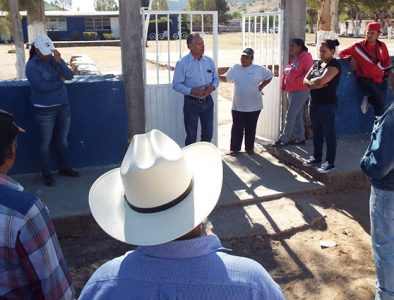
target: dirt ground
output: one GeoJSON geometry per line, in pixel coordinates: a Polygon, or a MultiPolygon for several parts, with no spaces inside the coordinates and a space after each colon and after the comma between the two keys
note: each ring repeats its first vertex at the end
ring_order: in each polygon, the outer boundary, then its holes
{"type": "MultiPolygon", "coordinates": [[[[353,299],[362,300],[373,299],[375,276],[369,231],[368,202],[369,190],[355,190],[332,194],[307,194],[295,197],[293,201],[313,201],[323,207],[326,216],[323,222],[282,235],[272,237],[260,236],[249,236],[222,240],[224,246],[233,249],[233,254],[249,257],[260,262],[280,285],[288,299],[353,299]],[[319,244],[322,239],[336,241],[337,247],[322,249],[319,244]]],[[[134,248],[112,239],[97,228],[79,237],[61,239],[61,243],[67,262],[72,273],[78,294],[94,270],[104,262],[134,248]]],[[[83,53],[89,55],[103,73],[118,73],[121,68],[119,47],[81,47],[79,48],[62,48],[61,53],[67,61],[73,53],[83,53]]],[[[15,78],[15,54],[8,54],[8,50],[13,48],[9,45],[0,45],[0,80],[15,78]]],[[[221,49],[240,49],[240,35],[232,34],[219,35],[219,44],[221,49]]],[[[219,94],[229,100],[232,96],[232,85],[220,83],[219,94]]],[[[342,45],[354,43],[356,39],[344,39],[340,41],[342,45]]],[[[314,35],[307,35],[307,43],[313,43],[314,35]]]]}
{"type": "MultiPolygon", "coordinates": [[[[333,194],[306,194],[293,197],[294,202],[307,201],[319,204],[324,210],[325,218],[313,226],[296,230],[285,234],[272,237],[262,236],[249,236],[222,240],[223,246],[233,249],[233,254],[251,258],[262,264],[281,287],[287,299],[347,299],[362,300],[373,299],[375,276],[369,231],[368,199],[370,190],[354,190],[333,194]],[[319,240],[331,240],[336,242],[336,248],[320,248],[319,240]]],[[[122,255],[133,247],[116,241],[109,237],[98,228],[82,236],[75,238],[62,239],[61,243],[64,254],[74,279],[78,294],[90,276],[96,268],[111,258],[122,255]]]]}

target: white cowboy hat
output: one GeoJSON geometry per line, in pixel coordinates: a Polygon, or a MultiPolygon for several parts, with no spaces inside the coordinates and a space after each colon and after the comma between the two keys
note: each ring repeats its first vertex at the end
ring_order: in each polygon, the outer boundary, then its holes
{"type": "Polygon", "coordinates": [[[192,144],[182,149],[173,140],[163,133],[157,130],[153,130],[146,134],[135,135],[132,140],[123,160],[121,167],[107,172],[95,181],[90,190],[89,197],[89,204],[93,216],[101,228],[109,235],[123,242],[135,245],[156,245],[171,241],[184,235],[200,224],[210,213],[217,203],[221,190],[223,178],[221,156],[217,148],[212,144],[205,142],[192,144]]]}

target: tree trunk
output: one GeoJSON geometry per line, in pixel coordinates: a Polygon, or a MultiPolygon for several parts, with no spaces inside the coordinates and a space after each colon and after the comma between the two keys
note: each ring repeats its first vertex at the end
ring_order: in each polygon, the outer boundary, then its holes
{"type": "Polygon", "coordinates": [[[140,1],[119,0],[119,15],[121,48],[122,70],[124,83],[128,120],[128,135],[129,143],[135,134],[145,133],[145,106],[144,87],[142,57],[142,38],[141,27],[142,21],[140,11],[140,1]]]}
{"type": "Polygon", "coordinates": [[[11,24],[11,31],[13,40],[15,45],[16,53],[16,63],[17,79],[25,79],[25,61],[24,42],[21,22],[20,21],[19,9],[19,5],[18,1],[12,0],[8,0],[10,16],[11,24]]]}
{"type": "Polygon", "coordinates": [[[26,2],[28,3],[27,7],[27,12],[28,34],[28,38],[30,45],[34,40],[37,35],[39,35],[46,34],[45,21],[45,16],[44,1],[42,0],[31,0],[26,2]]]}
{"type": "Polygon", "coordinates": [[[320,4],[318,16],[317,45],[316,43],[317,51],[321,42],[325,39],[337,39],[339,31],[338,16],[339,0],[319,0],[320,4]]]}

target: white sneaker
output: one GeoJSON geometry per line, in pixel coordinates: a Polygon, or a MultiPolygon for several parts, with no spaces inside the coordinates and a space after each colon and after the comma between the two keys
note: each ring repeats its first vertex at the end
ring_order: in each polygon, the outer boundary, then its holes
{"type": "Polygon", "coordinates": [[[325,163],[321,164],[320,168],[317,169],[319,173],[323,173],[323,174],[327,173],[331,171],[335,168],[333,164],[329,164],[328,162],[323,162],[325,163]]]}
{"type": "Polygon", "coordinates": [[[367,113],[370,106],[369,101],[368,103],[368,99],[369,95],[368,97],[367,95],[363,97],[363,99],[362,103],[360,107],[362,113],[365,114],[367,113]]]}

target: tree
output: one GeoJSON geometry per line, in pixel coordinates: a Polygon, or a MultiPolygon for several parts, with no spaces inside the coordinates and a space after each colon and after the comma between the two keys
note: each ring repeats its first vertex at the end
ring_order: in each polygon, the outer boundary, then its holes
{"type": "Polygon", "coordinates": [[[95,2],[94,6],[96,11],[115,11],[119,9],[117,4],[115,0],[95,0],[95,2]]]}
{"type": "Polygon", "coordinates": [[[15,44],[16,54],[16,58],[17,79],[21,79],[25,78],[25,61],[24,42],[23,37],[22,26],[20,20],[19,9],[19,5],[18,1],[8,0],[9,10],[11,22],[11,30],[13,39],[15,44]]]}
{"type": "Polygon", "coordinates": [[[28,32],[29,44],[33,43],[35,36],[42,34],[46,34],[46,28],[45,23],[46,19],[45,17],[44,0],[21,0],[20,4],[26,7],[27,13],[28,32]]]}
{"type": "Polygon", "coordinates": [[[317,25],[317,18],[318,14],[319,6],[318,0],[308,0],[307,3],[307,11],[306,18],[307,22],[309,25],[309,32],[312,33],[314,32],[314,27],[316,23],[317,25]]]}
{"type": "Polygon", "coordinates": [[[72,6],[72,0],[52,0],[49,2],[53,5],[55,5],[64,9],[65,10],[71,10],[72,6]]]}
{"type": "Polygon", "coordinates": [[[218,17],[219,23],[223,23],[227,21],[231,16],[227,13],[229,10],[228,4],[227,0],[189,0],[188,3],[188,10],[203,11],[218,11],[218,17]]]}
{"type": "Polygon", "coordinates": [[[168,10],[168,1],[166,0],[151,0],[152,5],[152,9],[155,10],[168,10]]]}

